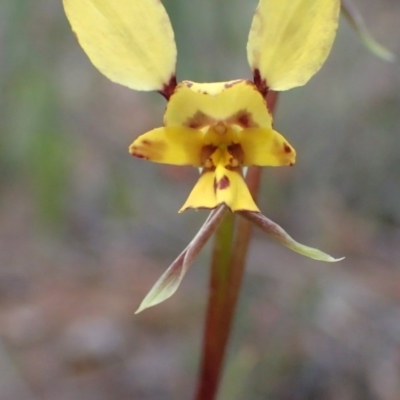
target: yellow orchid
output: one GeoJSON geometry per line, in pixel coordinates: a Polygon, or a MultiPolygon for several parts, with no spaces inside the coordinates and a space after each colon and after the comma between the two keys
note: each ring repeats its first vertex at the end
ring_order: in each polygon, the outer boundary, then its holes
{"type": "Polygon", "coordinates": [[[325,253],[297,242],[279,226],[260,213],[243,178],[243,168],[249,166],[286,166],[295,164],[295,149],[273,127],[272,117],[268,109],[266,100],[268,91],[281,91],[303,85],[317,72],[328,56],[337,30],[340,0],[260,0],[251,25],[247,48],[247,57],[253,73],[253,81],[244,79],[214,83],[177,82],[175,69],[177,52],[170,20],[160,0],[63,0],[66,13],[80,44],[94,65],[111,80],[136,90],[157,91],[168,100],[163,125],[138,137],[128,149],[132,155],[155,162],[179,165],[191,165],[201,169],[200,178],[180,211],[190,208],[204,208],[213,209],[202,227],[189,244],[158,280],[142,302],[137,312],[164,301],[176,291],[193,260],[216,229],[228,208],[253,223],[278,242],[292,250],[313,259],[329,262],[340,261],[325,253]]]}
{"type": "Polygon", "coordinates": [[[191,165],[201,168],[200,178],[180,211],[190,208],[214,208],[223,203],[233,211],[259,211],[243,179],[242,168],[248,166],[282,166],[293,165],[295,161],[295,150],[273,127],[272,117],[267,108],[265,97],[269,90],[280,91],[303,85],[317,72],[328,56],[337,30],[340,0],[260,0],[251,25],[247,48],[248,61],[253,72],[254,82],[246,80],[212,83],[198,83],[183,81],[177,84],[175,69],[177,52],[170,20],[160,0],[63,0],[66,14],[82,47],[95,66],[111,80],[136,90],[159,91],[168,101],[163,126],[150,131],[137,138],[130,147],[131,155],[156,162],[179,165],[191,165]]]}
{"type": "Polygon", "coordinates": [[[280,134],[273,130],[271,117],[266,107],[265,100],[252,82],[241,80],[223,83],[197,84],[185,81],[178,84],[169,100],[164,119],[165,127],[153,130],[139,137],[130,147],[130,152],[135,156],[163,163],[202,167],[202,172],[196,185],[181,210],[189,208],[214,208],[223,202],[233,211],[244,210],[259,211],[250,194],[242,176],[242,167],[252,165],[265,166],[293,165],[295,158],[295,151],[280,134]]]}

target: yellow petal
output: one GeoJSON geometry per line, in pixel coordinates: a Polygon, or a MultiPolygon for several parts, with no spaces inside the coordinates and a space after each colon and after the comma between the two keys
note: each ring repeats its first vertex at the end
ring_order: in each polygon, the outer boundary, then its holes
{"type": "Polygon", "coordinates": [[[221,121],[243,128],[252,127],[271,127],[272,123],[272,118],[268,111],[265,100],[252,82],[244,80],[238,80],[229,82],[209,83],[204,84],[185,81],[181,82],[176,88],[168,103],[163,123],[167,126],[186,126],[197,129],[201,129],[221,121]]]}
{"type": "Polygon", "coordinates": [[[260,0],[250,30],[247,48],[248,61],[255,75],[260,74],[262,80],[266,80],[266,85],[271,89],[279,91],[303,85],[317,72],[325,61],[330,52],[337,29],[340,6],[340,0],[260,0]]]}
{"type": "Polygon", "coordinates": [[[185,203],[179,211],[180,213],[184,211],[189,208],[200,209],[198,208],[212,209],[218,206],[222,201],[218,202],[217,199],[216,193],[214,188],[215,176],[214,172],[206,170],[203,171],[185,203]]]}
{"type": "Polygon", "coordinates": [[[184,127],[161,127],[148,132],[138,137],[129,147],[129,152],[134,156],[146,159],[154,162],[177,165],[186,165],[201,166],[201,156],[203,141],[203,133],[196,130],[184,127]]]}
{"type": "Polygon", "coordinates": [[[239,211],[249,211],[260,212],[252,197],[239,169],[235,170],[231,170],[220,165],[216,167],[215,176],[215,186],[217,201],[218,204],[223,203],[227,205],[231,210],[232,212],[239,211]]]}
{"type": "Polygon", "coordinates": [[[296,158],[296,153],[294,149],[286,140],[282,135],[272,129],[254,128],[246,129],[238,133],[239,141],[243,154],[243,165],[248,166],[256,165],[257,166],[279,166],[294,165],[296,158]]]}
{"type": "Polygon", "coordinates": [[[94,65],[106,76],[113,81],[135,90],[162,90],[175,75],[176,53],[176,48],[173,31],[167,14],[160,0],[123,0],[119,1],[107,0],[63,0],[65,11],[73,30],[76,34],[80,44],[94,65]]]}

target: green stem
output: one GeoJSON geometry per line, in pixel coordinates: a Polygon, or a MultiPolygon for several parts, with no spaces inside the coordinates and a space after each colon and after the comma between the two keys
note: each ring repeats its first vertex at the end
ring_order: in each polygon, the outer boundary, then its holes
{"type": "Polygon", "coordinates": [[[230,273],[230,251],[233,238],[235,218],[233,214],[229,213],[225,217],[215,234],[215,238],[212,258],[209,297],[204,335],[203,350],[203,356],[199,379],[196,398],[197,400],[214,399],[217,391],[223,364],[224,353],[229,335],[230,327],[234,309],[229,309],[235,306],[229,300],[229,294],[230,290],[229,285],[231,280],[230,273]]]}
{"type": "MultiPolygon", "coordinates": [[[[202,358],[196,396],[196,400],[212,400],[216,399],[223,368],[224,357],[231,329],[240,289],[252,232],[252,224],[247,220],[241,218],[235,223],[235,215],[230,212],[224,219],[215,234],[215,238],[211,264],[211,272],[208,303],[203,340],[202,358]]],[[[255,167],[249,170],[246,181],[255,201],[257,200],[261,177],[261,168],[255,167]]],[[[277,99],[277,92],[269,92],[267,96],[268,109],[273,113],[277,99]]]]}

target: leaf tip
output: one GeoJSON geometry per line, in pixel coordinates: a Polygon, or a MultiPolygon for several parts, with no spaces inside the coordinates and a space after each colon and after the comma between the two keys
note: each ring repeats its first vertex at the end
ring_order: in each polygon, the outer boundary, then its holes
{"type": "Polygon", "coordinates": [[[396,54],[389,50],[385,47],[379,43],[366,31],[362,36],[363,42],[364,40],[365,45],[369,50],[370,52],[379,58],[387,62],[395,62],[397,57],[396,58],[396,54]]]}
{"type": "Polygon", "coordinates": [[[146,309],[147,308],[149,307],[147,306],[143,306],[143,304],[140,304],[140,306],[138,308],[134,313],[136,315],[140,313],[146,309]]]}
{"type": "Polygon", "coordinates": [[[335,258],[331,256],[329,256],[329,258],[324,261],[331,262],[339,262],[345,259],[345,257],[335,258]]]}

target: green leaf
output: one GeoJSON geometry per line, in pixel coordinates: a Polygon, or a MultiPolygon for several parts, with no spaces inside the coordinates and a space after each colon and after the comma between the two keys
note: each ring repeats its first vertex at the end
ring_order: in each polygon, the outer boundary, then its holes
{"type": "Polygon", "coordinates": [[[361,15],[351,2],[348,0],[342,0],[342,4],[341,8],[344,15],[359,35],[362,41],[369,51],[376,56],[386,61],[391,62],[395,61],[396,55],[392,52],[377,42],[369,32],[363,19],[361,15]]]}
{"type": "Polygon", "coordinates": [[[345,258],[335,258],[317,249],[301,244],[293,239],[283,228],[260,213],[250,212],[248,211],[238,212],[243,217],[251,221],[252,222],[263,231],[269,235],[278,242],[293,251],[312,259],[328,262],[335,262],[343,260],[345,258]]]}
{"type": "Polygon", "coordinates": [[[196,235],[190,243],[174,261],[154,285],[144,299],[135,313],[136,314],[148,308],[163,302],[174,294],[178,288],[182,280],[192,263],[218,226],[227,210],[226,206],[220,206],[220,207],[212,211],[207,219],[196,235]]]}

